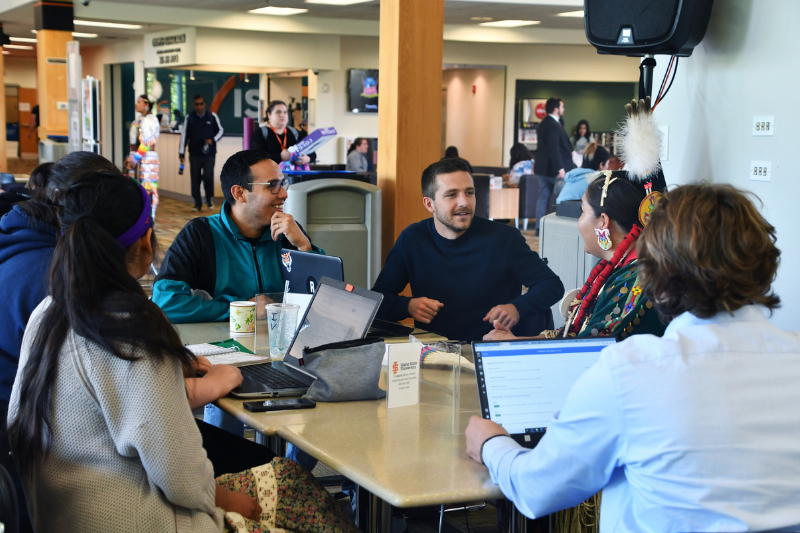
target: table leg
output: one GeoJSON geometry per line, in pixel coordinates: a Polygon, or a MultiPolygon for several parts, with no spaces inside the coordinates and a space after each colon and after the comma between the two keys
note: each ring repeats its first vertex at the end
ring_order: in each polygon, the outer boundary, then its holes
{"type": "Polygon", "coordinates": [[[392,517],[392,506],[367,490],[359,486],[356,492],[356,526],[364,533],[391,533],[392,517]]]}
{"type": "Polygon", "coordinates": [[[255,432],[255,442],[258,444],[269,447],[278,457],[286,457],[286,441],[278,435],[268,436],[258,432],[255,432]]]}

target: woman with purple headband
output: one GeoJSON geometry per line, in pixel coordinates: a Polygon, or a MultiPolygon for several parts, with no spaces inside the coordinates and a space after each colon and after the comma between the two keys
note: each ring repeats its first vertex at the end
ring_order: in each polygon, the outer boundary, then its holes
{"type": "MultiPolygon", "coordinates": [[[[267,463],[242,467],[245,472],[215,476],[217,466],[206,457],[207,433],[199,430],[186,397],[198,394],[187,377],[201,369],[212,375],[219,367],[203,367],[184,345],[163,312],[149,300],[136,279],[148,273],[157,245],[153,229],[150,195],[140,184],[116,173],[102,172],[82,176],[60,192],[58,217],[63,233],[56,246],[49,274],[49,296],[34,310],[25,332],[18,371],[8,410],[9,445],[22,478],[34,531],[165,531],[194,532],[257,531],[308,523],[313,517],[346,533],[356,531],[327,494],[310,475],[288,459],[276,458],[265,448],[245,440],[226,448],[233,464],[267,454],[267,463]],[[258,499],[263,490],[271,497],[258,499]]],[[[321,533],[322,526],[307,528],[310,533],[321,533]]]]}

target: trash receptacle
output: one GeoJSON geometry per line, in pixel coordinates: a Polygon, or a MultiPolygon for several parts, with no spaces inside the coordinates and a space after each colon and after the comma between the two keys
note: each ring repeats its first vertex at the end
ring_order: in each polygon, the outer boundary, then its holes
{"type": "Polygon", "coordinates": [[[339,256],[343,261],[345,281],[357,286],[371,288],[380,270],[381,218],[381,190],[377,186],[351,179],[318,179],[291,185],[284,210],[295,218],[306,230],[314,244],[325,250],[328,255],[339,256]]]}

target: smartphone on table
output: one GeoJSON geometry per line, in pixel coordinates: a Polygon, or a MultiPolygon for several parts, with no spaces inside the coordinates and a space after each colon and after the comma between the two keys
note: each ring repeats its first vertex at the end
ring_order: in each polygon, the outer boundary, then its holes
{"type": "Polygon", "coordinates": [[[274,399],[262,401],[252,401],[244,402],[245,408],[252,412],[263,412],[314,408],[316,405],[315,401],[303,398],[290,398],[286,399],[274,399]]]}

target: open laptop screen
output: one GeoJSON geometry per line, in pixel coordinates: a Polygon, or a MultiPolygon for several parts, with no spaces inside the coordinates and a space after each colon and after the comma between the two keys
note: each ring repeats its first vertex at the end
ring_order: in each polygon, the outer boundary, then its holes
{"type": "Polygon", "coordinates": [[[512,435],[544,432],[553,414],[559,411],[570,389],[580,375],[596,362],[602,349],[616,342],[614,338],[583,338],[579,339],[547,339],[504,342],[475,342],[473,346],[481,404],[482,416],[500,424],[512,435]]]}
{"type": "Polygon", "coordinates": [[[380,297],[376,300],[323,283],[319,287],[289,351],[291,355],[298,359],[302,357],[303,348],[307,347],[311,348],[334,342],[344,341],[362,338],[369,327],[380,303],[380,297]]]}

